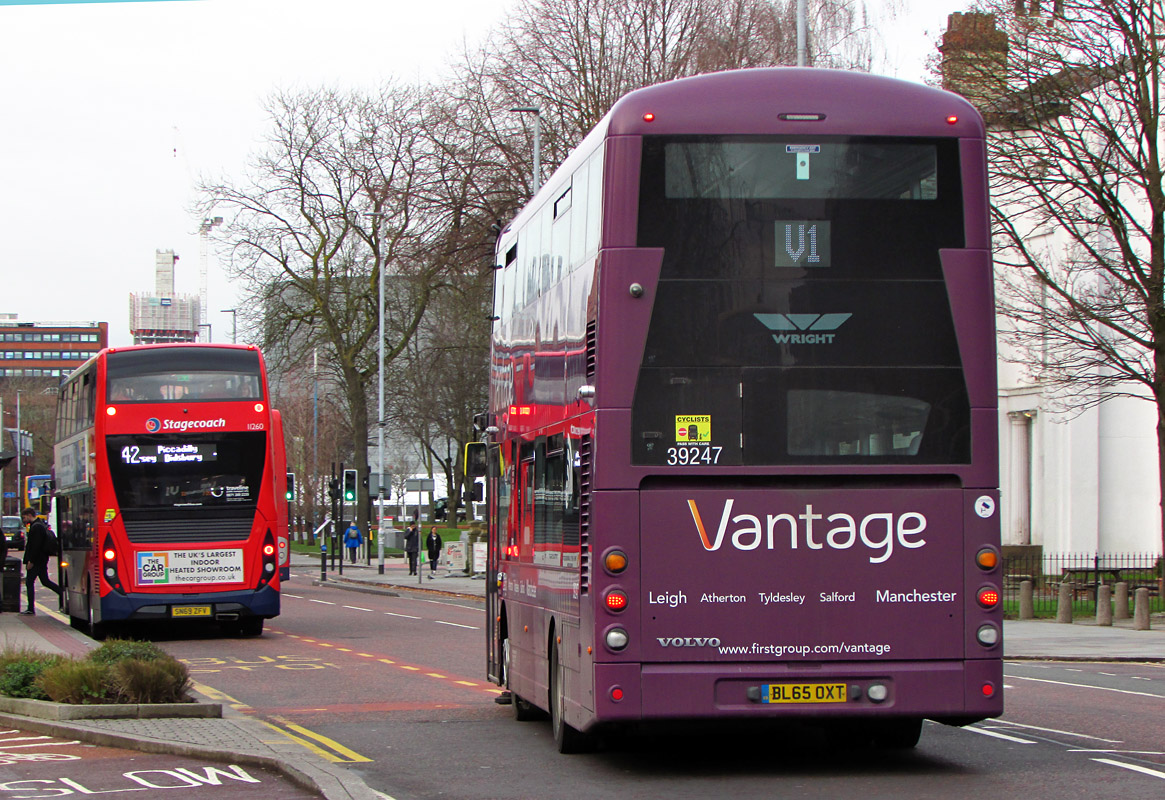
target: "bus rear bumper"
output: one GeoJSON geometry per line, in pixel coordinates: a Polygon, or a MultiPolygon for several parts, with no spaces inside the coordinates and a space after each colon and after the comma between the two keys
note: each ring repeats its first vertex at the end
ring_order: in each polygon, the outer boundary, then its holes
{"type": "Polygon", "coordinates": [[[1003,714],[1003,675],[1001,659],[959,661],[901,662],[857,662],[816,665],[810,669],[795,663],[758,664],[754,663],[604,664],[595,664],[595,723],[666,719],[803,718],[897,716],[922,717],[952,724],[965,724],[1003,714]],[[789,688],[769,692],[774,684],[789,688]]]}
{"type": "Polygon", "coordinates": [[[184,594],[136,594],[122,595],[112,592],[102,599],[102,620],[159,620],[183,618],[198,619],[235,620],[250,617],[272,618],[280,614],[280,596],[278,591],[268,585],[258,590],[201,593],[196,595],[184,594]],[[173,612],[177,609],[199,609],[199,613],[183,614],[173,612]]]}

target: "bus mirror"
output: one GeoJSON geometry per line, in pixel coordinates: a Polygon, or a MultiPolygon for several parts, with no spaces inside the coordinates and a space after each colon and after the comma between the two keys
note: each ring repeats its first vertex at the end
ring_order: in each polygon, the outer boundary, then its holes
{"type": "Polygon", "coordinates": [[[484,477],[487,471],[486,444],[482,442],[471,442],[466,444],[464,463],[464,470],[467,477],[473,478],[484,477]]]}

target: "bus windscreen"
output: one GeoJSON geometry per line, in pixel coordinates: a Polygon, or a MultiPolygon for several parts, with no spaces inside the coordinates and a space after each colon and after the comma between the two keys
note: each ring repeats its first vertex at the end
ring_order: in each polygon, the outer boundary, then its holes
{"type": "Polygon", "coordinates": [[[263,399],[259,359],[255,351],[218,349],[212,352],[195,348],[166,348],[157,350],[112,352],[108,357],[107,397],[112,403],[218,401],[258,401],[263,399]]]}

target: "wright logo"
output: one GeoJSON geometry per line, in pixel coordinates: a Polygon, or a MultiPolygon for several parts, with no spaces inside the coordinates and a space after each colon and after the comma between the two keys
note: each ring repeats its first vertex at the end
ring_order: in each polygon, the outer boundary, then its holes
{"type": "Polygon", "coordinates": [[[832,344],[836,334],[827,332],[838,330],[853,314],[850,313],[806,314],[769,314],[755,313],[754,317],[773,333],[773,340],[779,344],[832,344]]]}

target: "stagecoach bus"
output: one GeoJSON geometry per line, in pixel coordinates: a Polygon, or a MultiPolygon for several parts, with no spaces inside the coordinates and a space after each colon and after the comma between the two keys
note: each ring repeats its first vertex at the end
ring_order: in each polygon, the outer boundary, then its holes
{"type": "Polygon", "coordinates": [[[498,238],[489,409],[468,461],[484,465],[489,512],[487,672],[508,690],[519,720],[548,711],[559,750],[584,749],[604,728],[671,720],[813,720],[860,742],[912,748],[926,719],[962,725],[1003,712],[993,297],[983,120],[964,99],[932,88],[869,74],[786,68],[726,72],[682,79],[632,92],[620,99],[498,238]]]}
{"type": "Polygon", "coordinates": [[[216,620],[229,632],[255,636],[280,610],[280,568],[289,558],[285,495],[286,467],[280,414],[271,408],[263,358],[255,346],[175,344],[103,349],[66,379],[59,394],[55,458],[58,528],[63,563],[62,605],[75,627],[103,636],[111,622],[216,620]]]}

